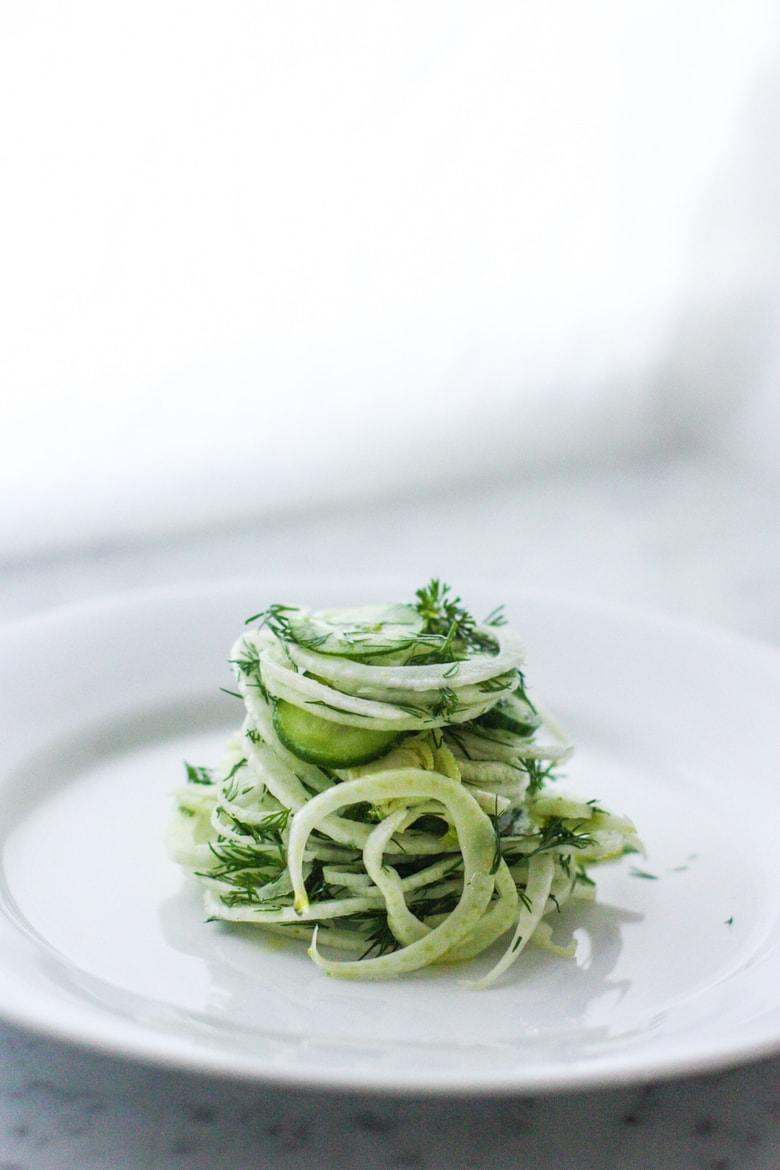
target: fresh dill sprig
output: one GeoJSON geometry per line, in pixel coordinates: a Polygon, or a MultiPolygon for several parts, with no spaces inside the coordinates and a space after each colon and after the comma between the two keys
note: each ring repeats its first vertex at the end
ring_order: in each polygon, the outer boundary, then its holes
{"type": "Polygon", "coordinates": [[[516,685],[519,673],[518,669],[514,669],[484,680],[477,685],[480,691],[484,693],[489,693],[504,692],[512,688],[516,691],[516,685]]]}
{"type": "Polygon", "coordinates": [[[465,640],[475,625],[474,619],[463,607],[459,597],[450,598],[450,587],[434,577],[427,587],[418,589],[415,595],[417,599],[416,608],[423,621],[423,633],[438,635],[448,637],[454,625],[456,636],[465,640]]]}
{"type": "MultiPolygon", "coordinates": [[[[532,903],[525,890],[518,887],[518,894],[520,902],[522,903],[526,910],[531,911],[532,907],[532,903]]],[[[516,941],[515,946],[522,942],[522,937],[516,941]]]]}
{"type": "Polygon", "coordinates": [[[322,863],[316,859],[306,880],[306,887],[308,896],[310,903],[315,903],[319,900],[326,900],[334,896],[334,887],[325,881],[322,863]]]}
{"type": "Polygon", "coordinates": [[[503,856],[500,823],[500,818],[498,813],[489,816],[493,826],[495,837],[495,850],[492,864],[489,873],[493,875],[498,872],[503,856]]]}
{"type": "Polygon", "coordinates": [[[632,866],[629,870],[630,876],[653,881],[658,880],[658,875],[649,872],[638,868],[639,867],[632,866]]]}
{"type": "Polygon", "coordinates": [[[258,675],[260,666],[259,652],[256,647],[248,643],[246,639],[242,639],[241,648],[243,656],[230,660],[230,664],[236,666],[245,675],[252,678],[258,675]]]}
{"type": "MultiPolygon", "coordinates": [[[[399,945],[389,926],[386,911],[378,909],[365,911],[351,916],[350,922],[359,928],[361,934],[368,945],[359,957],[361,960],[373,955],[377,957],[395,951],[399,945]]],[[[323,941],[327,941],[323,933],[323,941]]]]}
{"type": "Polygon", "coordinates": [[[422,920],[429,919],[441,915],[451,913],[457,905],[461,896],[461,891],[450,891],[432,896],[421,896],[410,903],[410,908],[415,915],[422,920]]]}
{"type": "Polygon", "coordinates": [[[541,828],[538,843],[533,850],[524,854],[522,859],[527,860],[540,853],[564,849],[574,849],[579,850],[589,847],[593,842],[593,838],[587,833],[579,831],[579,826],[573,828],[566,825],[561,817],[553,817],[541,828]]]}
{"type": "Polygon", "coordinates": [[[258,622],[258,629],[268,626],[278,620],[287,620],[282,616],[286,613],[296,608],[288,605],[273,603],[264,610],[257,613],[245,619],[245,625],[249,625],[258,622]]]}
{"type": "Polygon", "coordinates": [[[289,808],[283,807],[275,811],[268,813],[261,822],[246,826],[242,825],[242,829],[246,829],[258,842],[275,839],[281,842],[282,835],[287,827],[291,813],[289,808]]]}
{"type": "Polygon", "coordinates": [[[242,843],[229,841],[225,837],[212,844],[212,851],[216,848],[222,848],[224,842],[235,844],[241,848],[251,849],[258,845],[265,851],[269,845],[276,846],[284,845],[283,835],[291,814],[289,809],[281,808],[276,811],[270,812],[259,822],[246,822],[238,816],[223,809],[222,816],[224,823],[231,826],[235,832],[250,840],[242,843]]]}
{"type": "MultiPolygon", "coordinates": [[[[472,755],[464,744],[462,737],[458,731],[458,725],[447,727],[446,732],[446,736],[442,738],[444,743],[450,742],[455,744],[465,759],[470,760],[474,759],[472,755]]],[[[465,725],[473,729],[473,723],[465,725]]]]}
{"type": "Polygon", "coordinates": [[[246,758],[241,758],[232,767],[222,781],[222,798],[232,802],[239,793],[239,785],[237,779],[238,774],[247,764],[246,758]]]}
{"type": "Polygon", "coordinates": [[[327,641],[329,636],[328,632],[318,634],[304,635],[300,628],[294,628],[288,615],[300,612],[296,606],[273,603],[265,610],[255,614],[245,620],[245,626],[257,622],[258,631],[265,628],[283,645],[292,642],[305,649],[316,650],[327,641]]]}
{"type": "Polygon", "coordinates": [[[220,896],[225,905],[252,905],[261,902],[259,890],[279,878],[286,870],[286,858],[283,848],[279,845],[272,850],[261,852],[251,844],[243,844],[223,838],[219,841],[210,843],[210,849],[216,861],[212,868],[196,875],[222,882],[232,888],[220,896]]]}
{"type": "Polygon", "coordinates": [[[245,638],[241,641],[241,656],[230,660],[230,665],[235,666],[248,682],[252,686],[259,690],[262,697],[268,702],[269,694],[263,682],[262,677],[259,650],[245,638]]]}
{"type": "Polygon", "coordinates": [[[214,783],[214,770],[206,767],[189,765],[185,760],[184,764],[186,772],[187,780],[190,783],[205,785],[209,785],[214,783]]]}
{"type": "Polygon", "coordinates": [[[482,624],[495,627],[505,625],[507,621],[504,611],[503,604],[496,607],[487,615],[482,624]]]}
{"type": "Polygon", "coordinates": [[[450,718],[455,712],[459,705],[459,699],[456,691],[449,687],[444,687],[438,692],[438,696],[431,707],[431,716],[434,718],[450,718]]]}
{"type": "MultiPolygon", "coordinates": [[[[497,643],[478,629],[475,619],[464,607],[459,597],[453,597],[449,586],[436,578],[432,578],[428,585],[417,590],[415,607],[423,622],[421,634],[440,638],[444,641],[439,647],[417,657],[414,662],[443,663],[460,660],[473,650],[495,652],[497,643]]],[[[499,609],[492,612],[486,624],[494,626],[502,624],[503,618],[499,609]]]]}
{"type": "Polygon", "coordinates": [[[281,877],[286,869],[287,862],[283,836],[290,814],[288,808],[269,813],[260,823],[247,823],[234,816],[228,817],[235,830],[251,840],[242,842],[223,837],[208,845],[216,863],[212,868],[198,875],[219,881],[232,888],[219,894],[221,901],[227,906],[268,904],[268,900],[260,897],[260,889],[281,877]]]}
{"type": "Polygon", "coordinates": [[[521,766],[529,776],[528,795],[536,795],[544,788],[548,780],[553,779],[555,775],[555,762],[544,762],[531,757],[520,760],[521,766]]]}

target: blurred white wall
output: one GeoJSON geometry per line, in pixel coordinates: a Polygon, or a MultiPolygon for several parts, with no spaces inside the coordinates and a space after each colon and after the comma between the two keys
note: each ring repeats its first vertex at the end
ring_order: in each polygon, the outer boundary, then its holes
{"type": "Polygon", "coordinates": [[[774,474],[780,433],[780,229],[777,222],[780,76],[780,23],[771,0],[529,3],[506,0],[279,0],[32,3],[0,5],[0,556],[254,515],[292,504],[383,492],[459,476],[547,466],[583,457],[601,461],[696,444],[774,474]]]}

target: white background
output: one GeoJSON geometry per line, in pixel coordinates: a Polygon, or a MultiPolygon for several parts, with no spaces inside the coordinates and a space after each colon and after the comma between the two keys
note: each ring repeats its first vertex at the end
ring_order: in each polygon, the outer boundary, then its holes
{"type": "Polygon", "coordinates": [[[696,448],[773,477],[780,435],[779,248],[780,38],[776,5],[766,0],[524,3],[459,1],[82,3],[7,3],[0,8],[0,551],[5,558],[274,515],[284,508],[422,492],[429,486],[553,469],[577,460],[593,465],[696,448]]]}

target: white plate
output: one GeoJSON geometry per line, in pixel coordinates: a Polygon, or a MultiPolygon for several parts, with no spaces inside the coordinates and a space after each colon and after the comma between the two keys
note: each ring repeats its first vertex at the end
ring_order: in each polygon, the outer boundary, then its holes
{"type": "Polygon", "coordinates": [[[397,584],[263,581],[192,587],[74,608],[6,629],[0,638],[0,1009],[9,1019],[62,1038],[162,1064],[286,1084],[420,1092],[522,1092],[612,1084],[709,1068],[780,1050],[780,877],[775,840],[780,814],[780,655],[752,644],[670,621],[562,601],[471,591],[463,597],[479,613],[502,601],[527,642],[528,684],[559,715],[578,747],[565,784],[633,816],[647,844],[647,857],[601,869],[598,902],[563,912],[581,943],[576,961],[529,951],[501,986],[479,993],[462,987],[462,969],[429,970],[396,982],[365,984],[328,979],[311,964],[302,946],[204,921],[198,894],[166,857],[162,840],[182,762],[214,763],[226,734],[239,720],[239,704],[218,689],[231,684],[226,654],[244,618],[276,599],[330,605],[397,596],[397,584]]]}

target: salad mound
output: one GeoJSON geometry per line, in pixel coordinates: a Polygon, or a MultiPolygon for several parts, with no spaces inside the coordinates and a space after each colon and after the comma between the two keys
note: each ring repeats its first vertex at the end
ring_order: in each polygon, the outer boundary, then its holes
{"type": "Polygon", "coordinates": [[[576,944],[554,942],[551,921],[568,900],[595,896],[589,865],[636,851],[640,845],[631,821],[553,787],[557,769],[572,753],[560,730],[529,698],[522,669],[524,652],[499,608],[478,623],[436,578],[409,603],[315,611],[278,603],[249,619],[230,656],[245,716],[217,769],[188,765],[168,834],[169,855],[202,884],[208,919],[248,923],[308,941],[311,959],[331,976],[388,978],[432,964],[472,959],[506,935],[503,953],[473,986],[485,987],[500,977],[531,942],[558,954],[573,955],[576,944]]]}

